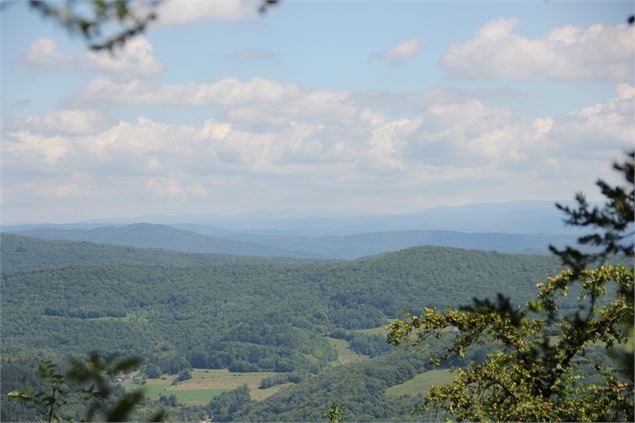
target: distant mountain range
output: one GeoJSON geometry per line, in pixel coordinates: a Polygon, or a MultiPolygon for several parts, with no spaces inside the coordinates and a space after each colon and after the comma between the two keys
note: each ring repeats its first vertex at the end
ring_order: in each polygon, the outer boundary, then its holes
{"type": "MultiPolygon", "coordinates": [[[[120,226],[140,222],[170,225],[181,229],[190,230],[214,237],[239,232],[309,236],[314,237],[324,235],[351,235],[363,233],[408,231],[417,230],[451,231],[483,233],[538,234],[567,234],[578,233],[575,229],[564,225],[562,212],[557,209],[553,202],[541,201],[473,204],[458,206],[435,207],[417,213],[387,214],[359,213],[308,213],[292,210],[270,211],[266,210],[225,216],[212,215],[142,216],[132,218],[95,220],[52,226],[68,229],[90,229],[107,226],[120,226]]],[[[3,225],[2,231],[16,232],[40,227],[46,222],[38,222],[37,224],[3,225]]]]}
{"type": "Polygon", "coordinates": [[[102,244],[122,245],[138,247],[155,248],[178,251],[202,253],[212,253],[245,256],[292,257],[307,257],[293,251],[275,246],[258,244],[257,242],[236,240],[213,237],[164,225],[139,223],[117,227],[110,226],[87,229],[67,229],[45,226],[17,232],[21,235],[42,239],[53,240],[61,240],[84,241],[102,244]]]}
{"type": "Polygon", "coordinates": [[[498,204],[474,204],[450,207],[437,207],[415,213],[384,215],[369,214],[316,216],[312,215],[292,215],[288,212],[284,212],[278,217],[272,213],[239,215],[220,218],[216,217],[199,217],[187,222],[183,219],[163,222],[168,224],[183,223],[195,223],[243,231],[250,230],[281,232],[312,236],[327,235],[349,235],[363,233],[420,230],[434,230],[485,233],[529,233],[570,234],[576,231],[564,225],[562,212],[558,210],[552,202],[511,202],[498,204]]]}
{"type": "Polygon", "coordinates": [[[241,232],[201,225],[183,224],[178,227],[143,223],[121,226],[109,226],[85,229],[54,226],[42,226],[14,232],[20,235],[47,240],[67,240],[151,248],[189,252],[249,256],[352,260],[365,256],[419,246],[432,245],[513,253],[546,254],[551,243],[557,246],[575,243],[575,236],[558,234],[469,233],[456,231],[418,230],[363,233],[351,235],[325,235],[314,237],[254,230],[241,232]]]}

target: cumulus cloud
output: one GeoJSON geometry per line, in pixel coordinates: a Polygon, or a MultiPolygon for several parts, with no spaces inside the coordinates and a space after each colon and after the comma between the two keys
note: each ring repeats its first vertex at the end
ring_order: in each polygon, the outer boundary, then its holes
{"type": "Polygon", "coordinates": [[[79,90],[75,95],[74,101],[85,104],[105,102],[110,104],[142,106],[190,106],[197,107],[219,105],[227,106],[243,104],[280,102],[290,97],[302,95],[302,90],[297,84],[284,84],[279,82],[257,77],[245,81],[235,78],[225,78],[212,83],[165,84],[159,85],[148,84],[138,80],[126,82],[118,82],[106,77],[99,77],[90,82],[87,86],[79,90]]]}
{"type": "Polygon", "coordinates": [[[75,70],[101,72],[127,76],[141,75],[145,76],[161,73],[166,66],[154,56],[154,50],[152,44],[143,37],[136,37],[127,42],[124,46],[113,53],[105,52],[90,52],[84,51],[73,53],[62,51],[58,43],[53,38],[41,37],[32,41],[23,55],[15,61],[15,65],[35,74],[53,71],[70,71],[75,70]]]}
{"type": "MultiPolygon", "coordinates": [[[[511,163],[527,162],[592,150],[620,151],[633,139],[633,88],[626,84],[617,85],[615,98],[561,117],[542,116],[531,120],[517,118],[508,108],[487,106],[481,99],[451,90],[434,89],[418,94],[406,93],[400,103],[408,103],[405,115],[384,112],[381,101],[364,103],[364,99],[382,97],[378,92],[371,96],[345,91],[312,90],[296,85],[258,78],[249,80],[225,79],[209,84],[162,85],[154,86],[135,81],[128,83],[115,83],[103,77],[92,82],[83,92],[86,97],[98,102],[123,105],[156,106],[220,106],[219,118],[209,120],[200,128],[164,126],[158,122],[142,121],[133,126],[125,126],[125,132],[143,131],[134,136],[119,134],[113,137],[118,140],[132,139],[132,146],[143,140],[170,151],[192,151],[191,139],[210,147],[207,157],[216,159],[215,167],[251,165],[250,170],[289,173],[322,163],[341,163],[368,168],[407,169],[421,165],[431,166],[468,165],[476,160],[488,166],[507,166],[511,163]],[[188,139],[184,144],[161,142],[171,130],[174,135],[169,139],[188,139]],[[416,114],[410,109],[416,105],[416,114]]],[[[386,101],[391,104],[400,102],[399,95],[392,93],[386,101]]],[[[198,168],[190,163],[186,167],[198,168]]]]}
{"type": "Polygon", "coordinates": [[[210,20],[215,21],[220,20],[231,21],[235,21],[256,16],[258,9],[258,5],[252,2],[247,2],[239,0],[223,0],[219,1],[201,0],[189,0],[187,1],[173,1],[163,2],[159,7],[157,11],[158,18],[156,24],[164,26],[176,26],[187,25],[197,21],[210,20]]]}
{"type": "MultiPolygon", "coordinates": [[[[507,108],[490,105],[476,95],[438,88],[419,93],[403,93],[406,109],[383,106],[401,103],[398,92],[389,96],[341,91],[324,91],[262,79],[218,81],[210,84],[157,86],[115,83],[105,78],[120,104],[201,106],[218,105],[222,110],[213,111],[206,121],[190,125],[167,123],[141,116],[133,121],[113,121],[95,111],[64,110],[30,116],[16,124],[5,126],[1,147],[4,177],[12,180],[4,185],[5,204],[16,204],[24,197],[56,206],[63,197],[65,204],[78,204],[95,215],[113,206],[130,207],[129,215],[156,206],[164,212],[182,213],[184,205],[195,212],[273,207],[291,207],[298,205],[319,210],[336,204],[339,209],[390,207],[391,201],[417,209],[429,205],[429,197],[438,201],[492,201],[513,198],[521,185],[524,199],[529,195],[544,199],[545,194],[566,197],[581,187],[580,174],[593,175],[588,180],[611,173],[606,164],[631,145],[635,135],[634,108],[635,89],[629,84],[618,84],[614,97],[561,116],[520,117],[507,108]]],[[[103,96],[98,101],[114,100],[103,96]]]]}
{"type": "Polygon", "coordinates": [[[602,80],[627,81],[633,77],[633,51],[635,51],[635,28],[624,25],[608,26],[600,24],[593,25],[586,28],[567,26],[557,28],[544,35],[532,38],[520,35],[514,32],[519,20],[515,18],[499,18],[484,25],[474,38],[463,43],[451,45],[441,59],[441,64],[448,70],[451,77],[470,79],[543,79],[570,80],[602,80]]]}
{"type": "Polygon", "coordinates": [[[5,155],[5,159],[11,156],[15,161],[5,162],[5,169],[10,168],[14,165],[23,169],[36,169],[41,165],[47,168],[57,164],[61,160],[69,156],[73,153],[74,146],[72,140],[66,137],[59,135],[46,135],[38,134],[25,130],[8,133],[5,137],[2,150],[5,155]]]}
{"type": "Polygon", "coordinates": [[[399,42],[399,43],[392,47],[379,53],[373,54],[370,58],[371,61],[385,62],[393,64],[398,64],[406,62],[422,51],[422,45],[420,39],[417,37],[413,37],[399,42]]]}
{"type": "Polygon", "coordinates": [[[55,134],[62,134],[77,135],[94,133],[105,129],[113,124],[113,120],[109,117],[100,112],[93,110],[58,110],[39,115],[31,115],[27,117],[17,125],[32,132],[55,134]]]}
{"type": "Polygon", "coordinates": [[[617,96],[611,99],[569,114],[554,122],[551,136],[567,147],[569,154],[578,157],[589,157],[601,150],[618,150],[632,147],[635,137],[635,101],[635,89],[627,84],[619,84],[616,88],[617,96]]]}

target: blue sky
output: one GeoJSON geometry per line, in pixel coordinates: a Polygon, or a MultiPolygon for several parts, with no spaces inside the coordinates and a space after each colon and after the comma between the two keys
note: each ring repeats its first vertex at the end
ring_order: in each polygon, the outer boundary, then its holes
{"type": "Polygon", "coordinates": [[[633,75],[634,33],[625,23],[633,2],[564,2],[524,1],[488,2],[287,1],[263,16],[256,15],[253,2],[168,0],[159,12],[159,21],[113,57],[89,53],[82,41],[18,3],[2,13],[2,185],[4,222],[63,221],[149,214],[214,214],[290,208],[314,212],[405,212],[441,205],[522,200],[565,200],[581,189],[592,195],[594,179],[609,176],[610,161],[633,144],[633,75]]]}

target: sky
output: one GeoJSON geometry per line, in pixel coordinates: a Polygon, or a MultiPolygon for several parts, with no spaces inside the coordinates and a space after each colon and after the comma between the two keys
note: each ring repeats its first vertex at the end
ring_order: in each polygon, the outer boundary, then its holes
{"type": "Polygon", "coordinates": [[[562,2],[554,1],[285,1],[261,17],[254,2],[167,0],[158,10],[158,20],[114,54],[89,52],[84,42],[19,2],[2,10],[2,138],[1,223],[60,222],[146,215],[208,215],[291,209],[311,213],[399,213],[419,211],[436,206],[535,200],[564,201],[583,190],[591,200],[599,199],[594,183],[597,178],[612,179],[611,162],[635,145],[634,95],[635,29],[625,23],[634,6],[631,1],[562,2]]]}

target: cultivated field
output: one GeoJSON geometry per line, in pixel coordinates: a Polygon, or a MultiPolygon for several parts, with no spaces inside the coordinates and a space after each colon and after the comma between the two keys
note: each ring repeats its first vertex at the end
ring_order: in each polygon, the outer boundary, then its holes
{"type": "Polygon", "coordinates": [[[257,387],[262,379],[284,373],[268,372],[250,372],[240,373],[230,372],[225,369],[193,369],[191,379],[181,382],[174,386],[170,385],[176,376],[163,376],[159,379],[148,379],[146,385],[136,385],[128,381],[124,382],[124,386],[129,389],[143,388],[148,398],[158,400],[161,394],[166,395],[175,394],[179,403],[190,405],[205,405],[213,398],[223,392],[234,389],[244,384],[249,386],[251,397],[256,400],[262,400],[272,395],[290,384],[278,385],[264,390],[257,387]]]}

